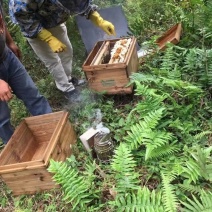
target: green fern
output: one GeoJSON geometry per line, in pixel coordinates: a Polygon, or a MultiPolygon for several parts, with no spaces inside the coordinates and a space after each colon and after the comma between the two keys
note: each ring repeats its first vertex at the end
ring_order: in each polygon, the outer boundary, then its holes
{"type": "Polygon", "coordinates": [[[174,155],[173,154],[179,151],[179,146],[174,142],[170,144],[167,144],[157,147],[155,151],[153,150],[149,156],[149,158],[160,158],[164,156],[170,155],[174,155]]]}
{"type": "Polygon", "coordinates": [[[149,96],[145,97],[145,101],[138,102],[136,106],[130,113],[131,116],[132,114],[132,113],[136,112],[140,114],[141,114],[142,117],[146,114],[152,111],[160,109],[163,104],[163,101],[167,98],[164,94],[164,96],[155,97],[149,96]]]}
{"type": "Polygon", "coordinates": [[[177,211],[178,205],[177,196],[175,195],[175,191],[173,185],[171,183],[175,178],[175,176],[174,175],[166,174],[162,172],[161,171],[162,183],[162,188],[163,194],[162,192],[163,199],[163,203],[165,207],[165,211],[168,212],[173,212],[177,211]]]}
{"type": "Polygon", "coordinates": [[[160,70],[161,69],[162,70],[169,71],[174,70],[175,67],[177,63],[176,62],[176,58],[179,58],[176,55],[176,53],[173,48],[173,44],[168,43],[170,44],[166,45],[168,46],[166,49],[165,54],[162,61],[161,66],[160,70]]]}
{"type": "Polygon", "coordinates": [[[169,149],[165,149],[165,146],[167,146],[172,138],[172,134],[170,133],[165,132],[161,131],[148,131],[143,133],[142,134],[143,138],[142,139],[143,143],[145,144],[146,148],[145,160],[148,160],[149,158],[158,157],[158,153],[161,154],[161,149],[164,148],[163,155],[168,154],[170,153],[169,149]],[[165,152],[165,150],[168,150],[168,152],[165,152]],[[159,147],[159,152],[158,150],[159,147]]]}
{"type": "Polygon", "coordinates": [[[139,174],[135,171],[136,163],[134,160],[130,151],[126,144],[122,143],[121,143],[117,149],[115,150],[115,154],[113,158],[111,163],[111,167],[115,174],[116,186],[116,191],[118,191],[120,193],[124,193],[129,190],[136,189],[138,189],[139,179],[139,174]]]}
{"type": "Polygon", "coordinates": [[[143,119],[145,119],[136,124],[131,127],[131,131],[127,132],[128,134],[125,138],[125,140],[129,145],[132,150],[138,149],[142,145],[146,147],[145,160],[147,160],[150,158],[158,157],[162,155],[165,155],[173,153],[179,149],[175,146],[174,142],[170,144],[170,142],[173,138],[172,134],[164,131],[155,130],[156,126],[157,126],[159,121],[162,116],[163,108],[160,108],[159,110],[152,112],[148,113],[143,119]]]}
{"type": "Polygon", "coordinates": [[[148,188],[144,187],[141,189],[140,187],[136,193],[129,193],[119,196],[113,201],[109,202],[109,203],[116,212],[163,212],[165,211],[164,207],[162,203],[162,197],[161,192],[156,193],[156,191],[155,190],[151,191],[148,188]]]}
{"type": "Polygon", "coordinates": [[[202,49],[194,48],[187,51],[185,58],[184,65],[183,70],[184,70],[189,73],[190,72],[192,72],[192,76],[196,76],[194,77],[199,80],[204,86],[208,84],[208,85],[212,85],[212,60],[211,62],[212,56],[212,50],[210,49],[202,49]]]}
{"type": "Polygon", "coordinates": [[[212,150],[212,146],[207,148],[201,148],[198,146],[194,146],[192,149],[186,150],[189,151],[190,157],[186,159],[185,164],[184,166],[183,164],[183,171],[182,176],[183,176],[189,179],[190,183],[192,180],[195,184],[200,178],[203,178],[207,180],[212,181],[212,160],[210,154],[212,150]]]}
{"type": "Polygon", "coordinates": [[[211,192],[207,192],[203,191],[205,192],[201,192],[201,194],[199,198],[198,198],[193,195],[192,196],[193,198],[191,199],[187,197],[187,201],[186,202],[182,201],[181,203],[186,207],[183,210],[183,212],[211,212],[212,210],[212,194],[211,192]]]}
{"type": "Polygon", "coordinates": [[[207,180],[212,181],[212,171],[211,173],[212,161],[211,156],[212,146],[211,146],[207,148],[201,148],[198,146],[194,146],[195,150],[192,152],[191,153],[192,156],[195,160],[199,166],[201,171],[201,175],[207,180]]]}
{"type": "Polygon", "coordinates": [[[202,89],[196,86],[195,86],[188,82],[180,80],[175,80],[162,77],[160,77],[164,80],[163,81],[162,83],[167,86],[174,88],[172,89],[177,89],[183,91],[184,93],[184,97],[193,95],[194,94],[198,94],[203,92],[202,89]]]}
{"type": "Polygon", "coordinates": [[[186,162],[185,160],[185,165],[183,167],[183,171],[182,176],[183,176],[189,179],[190,183],[191,182],[193,181],[195,183],[196,183],[202,175],[201,170],[198,164],[193,159],[189,158],[189,160],[188,158],[186,162]]]}
{"type": "Polygon", "coordinates": [[[153,75],[148,74],[144,74],[139,72],[140,73],[134,73],[130,76],[131,82],[136,82],[136,81],[140,83],[141,83],[141,85],[144,83],[150,83],[154,82],[155,84],[159,83],[159,81],[157,77],[153,75]]]}
{"type": "Polygon", "coordinates": [[[204,131],[200,133],[195,135],[195,137],[194,135],[195,140],[199,140],[205,136],[208,135],[212,134],[212,131],[204,131]]]}
{"type": "Polygon", "coordinates": [[[161,108],[153,112],[148,113],[146,116],[144,116],[143,120],[136,124],[131,127],[131,131],[128,132],[128,136],[124,138],[128,142],[132,149],[135,149],[139,147],[142,143],[142,133],[146,132],[148,130],[154,129],[157,125],[159,120],[161,119],[164,108],[161,108]]]}
{"type": "MultiPolygon", "coordinates": [[[[158,110],[163,107],[164,103],[163,102],[167,97],[165,94],[161,95],[157,94],[157,89],[152,89],[148,86],[146,86],[137,81],[138,80],[134,81],[136,85],[135,94],[143,97],[143,101],[138,102],[135,108],[131,111],[130,115],[135,112],[136,112],[142,115],[148,113],[152,111],[158,110]]],[[[151,80],[148,82],[151,83],[151,80]]]]}
{"type": "Polygon", "coordinates": [[[192,48],[194,49],[187,50],[189,49],[184,49],[185,52],[186,50],[186,54],[184,53],[186,57],[185,58],[184,67],[182,68],[186,71],[190,71],[198,69],[197,68],[199,63],[196,63],[196,62],[198,59],[196,51],[196,49],[192,48]]]}
{"type": "Polygon", "coordinates": [[[195,186],[190,184],[178,184],[179,187],[184,191],[186,191],[192,194],[201,194],[202,190],[203,189],[199,186],[195,186]]]}
{"type": "Polygon", "coordinates": [[[71,203],[73,207],[73,212],[76,208],[76,210],[85,210],[85,208],[88,208],[88,204],[93,200],[95,191],[94,193],[92,189],[91,190],[91,185],[89,181],[86,180],[86,178],[81,176],[78,171],[73,168],[69,167],[65,162],[58,162],[51,160],[50,163],[50,167],[49,165],[48,171],[54,174],[53,176],[53,180],[56,181],[57,184],[61,185],[62,189],[64,192],[64,198],[63,198],[67,203],[71,203]]]}
{"type": "Polygon", "coordinates": [[[156,97],[161,97],[156,93],[158,92],[157,89],[150,88],[149,86],[141,84],[140,82],[136,81],[135,80],[136,87],[135,91],[135,95],[151,96],[156,97]]]}

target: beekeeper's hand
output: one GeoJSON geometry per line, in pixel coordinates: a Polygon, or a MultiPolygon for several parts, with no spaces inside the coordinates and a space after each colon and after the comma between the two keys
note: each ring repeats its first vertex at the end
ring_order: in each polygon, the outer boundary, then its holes
{"type": "Polygon", "coordinates": [[[89,18],[92,22],[92,23],[99,27],[109,35],[116,35],[115,30],[115,29],[114,25],[110,22],[103,19],[97,11],[92,12],[89,16],[89,18]]]}
{"type": "Polygon", "coordinates": [[[8,101],[13,98],[12,90],[8,83],[3,80],[0,79],[0,101],[8,101]]]}
{"type": "Polygon", "coordinates": [[[61,42],[48,31],[49,30],[43,29],[38,35],[37,37],[41,40],[47,42],[50,47],[54,53],[57,53],[62,52],[66,49],[66,45],[65,45],[61,42]]]}

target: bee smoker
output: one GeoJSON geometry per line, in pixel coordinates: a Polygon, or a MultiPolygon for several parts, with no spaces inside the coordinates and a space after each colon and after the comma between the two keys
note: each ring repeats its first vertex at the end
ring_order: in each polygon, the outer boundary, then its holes
{"type": "Polygon", "coordinates": [[[98,160],[103,163],[109,163],[111,157],[112,157],[114,149],[114,143],[111,138],[109,133],[105,133],[100,131],[100,132],[97,133],[94,138],[94,149],[96,153],[98,160]]]}

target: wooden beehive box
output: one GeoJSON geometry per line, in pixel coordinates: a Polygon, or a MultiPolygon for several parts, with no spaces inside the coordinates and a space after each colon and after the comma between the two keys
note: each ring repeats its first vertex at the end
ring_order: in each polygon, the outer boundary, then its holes
{"type": "MultiPolygon", "coordinates": [[[[110,63],[110,51],[114,46],[116,42],[120,40],[120,39],[101,41],[97,42],[85,61],[82,68],[88,81],[89,88],[95,91],[100,92],[104,92],[107,94],[127,94],[132,93],[132,86],[126,87],[130,80],[130,76],[133,72],[137,72],[139,63],[137,54],[136,45],[136,38],[131,36],[131,42],[125,57],[124,61],[120,63],[110,63]]],[[[123,39],[125,38],[120,38],[123,39]]]]}
{"type": "Polygon", "coordinates": [[[14,195],[29,194],[33,194],[42,191],[58,187],[52,180],[52,175],[47,170],[50,159],[58,161],[63,161],[71,155],[71,150],[70,145],[76,143],[76,134],[68,118],[68,112],[62,111],[38,116],[26,118],[22,121],[15,131],[8,143],[0,154],[0,175],[3,180],[12,191],[14,195]]]}

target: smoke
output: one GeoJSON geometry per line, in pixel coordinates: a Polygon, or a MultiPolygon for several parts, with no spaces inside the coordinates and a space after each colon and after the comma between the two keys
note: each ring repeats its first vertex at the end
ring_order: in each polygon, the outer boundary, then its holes
{"type": "Polygon", "coordinates": [[[103,125],[102,118],[102,114],[100,109],[96,109],[95,112],[94,118],[95,116],[93,123],[92,122],[92,127],[100,132],[104,133],[105,134],[111,133],[110,132],[110,130],[106,127],[103,125]]]}
{"type": "Polygon", "coordinates": [[[98,102],[101,102],[102,95],[97,93],[93,92],[87,88],[83,89],[80,93],[79,101],[74,102],[70,103],[68,102],[64,105],[64,109],[65,109],[70,112],[71,121],[73,124],[78,125],[86,130],[90,129],[88,128],[93,128],[104,133],[109,133],[110,131],[109,129],[105,127],[102,121],[103,115],[100,109],[98,108],[96,109],[98,102]],[[84,123],[81,123],[83,119],[86,119],[84,123]]]}

